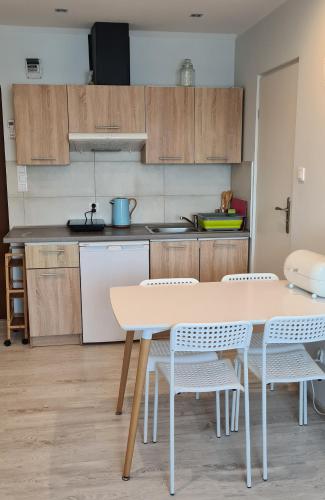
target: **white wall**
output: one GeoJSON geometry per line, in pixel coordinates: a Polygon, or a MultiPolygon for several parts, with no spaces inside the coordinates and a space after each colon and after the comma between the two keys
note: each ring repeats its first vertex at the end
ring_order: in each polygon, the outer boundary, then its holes
{"type": "Polygon", "coordinates": [[[299,57],[299,73],[297,111],[295,157],[295,168],[306,167],[306,184],[298,184],[296,176],[294,180],[293,195],[292,234],[292,248],[307,248],[318,252],[325,253],[324,223],[325,203],[324,189],[325,183],[325,104],[325,0],[290,0],[236,40],[235,80],[237,85],[243,85],[245,89],[244,150],[244,160],[252,160],[254,156],[254,149],[257,76],[269,70],[299,57]]]}
{"type": "MultiPolygon", "coordinates": [[[[8,137],[7,120],[13,117],[11,89],[11,83],[32,82],[26,79],[24,63],[26,57],[38,57],[42,60],[43,78],[36,83],[86,83],[88,68],[88,30],[16,27],[0,26],[0,84],[2,88],[10,225],[63,224],[69,218],[80,217],[91,201],[98,201],[100,205],[100,214],[110,224],[109,199],[116,195],[123,196],[134,196],[139,199],[139,205],[134,215],[134,222],[157,222],[177,220],[180,215],[187,215],[199,211],[209,211],[219,206],[220,192],[230,188],[230,166],[143,166],[138,155],[91,154],[73,155],[71,165],[67,167],[27,167],[29,192],[18,194],[15,163],[15,143],[8,137]]],[[[175,85],[178,67],[184,58],[191,58],[196,69],[198,85],[211,86],[232,86],[234,82],[234,61],[235,37],[230,35],[148,32],[130,32],[131,65],[131,84],[152,84],[175,85]]]]}
{"type": "Polygon", "coordinates": [[[131,80],[133,84],[149,84],[172,85],[177,84],[177,74],[181,61],[185,58],[191,58],[196,71],[196,86],[232,86],[234,81],[234,63],[235,37],[231,35],[157,32],[139,31],[133,31],[130,35],[131,80]]]}
{"type": "MultiPolygon", "coordinates": [[[[254,159],[254,149],[257,76],[299,57],[299,71],[297,109],[294,182],[293,186],[292,225],[292,249],[305,248],[325,254],[325,225],[324,221],[325,205],[324,188],[325,184],[325,0],[290,0],[281,7],[237,39],[236,46],[235,78],[236,84],[245,86],[244,154],[244,159],[249,160],[254,159]],[[298,167],[306,167],[306,184],[299,184],[295,174],[298,167]]],[[[322,386],[318,385],[316,396],[321,406],[325,408],[325,390],[323,382],[322,386]]],[[[315,352],[317,345],[310,348],[315,352]]]]}

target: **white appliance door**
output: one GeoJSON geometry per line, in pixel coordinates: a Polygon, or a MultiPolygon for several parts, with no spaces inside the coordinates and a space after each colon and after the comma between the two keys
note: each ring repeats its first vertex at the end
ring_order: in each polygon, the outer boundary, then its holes
{"type": "Polygon", "coordinates": [[[121,329],[116,320],[110,303],[109,292],[111,287],[120,286],[138,285],[143,280],[149,278],[149,243],[144,241],[137,242],[125,242],[80,244],[81,293],[82,299],[83,333],[83,342],[87,343],[121,341],[125,341],[125,332],[121,329]]]}

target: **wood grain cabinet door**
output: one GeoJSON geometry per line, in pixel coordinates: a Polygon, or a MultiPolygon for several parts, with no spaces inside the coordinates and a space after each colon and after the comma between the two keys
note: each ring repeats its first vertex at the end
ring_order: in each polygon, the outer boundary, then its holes
{"type": "Polygon", "coordinates": [[[194,89],[181,87],[146,87],[146,121],[148,137],[147,143],[145,147],[145,162],[153,164],[175,164],[194,163],[194,89]]]}
{"type": "Polygon", "coordinates": [[[219,281],[227,274],[246,273],[248,268],[248,240],[232,239],[217,239],[213,240],[200,240],[200,282],[210,282],[219,281]]]}
{"type": "Polygon", "coordinates": [[[152,242],[150,244],[150,279],[167,278],[199,278],[199,246],[197,240],[193,241],[183,240],[173,240],[175,241],[152,242]]]}
{"type": "Polygon", "coordinates": [[[145,132],[145,117],[144,86],[138,86],[75,85],[68,85],[69,132],[73,133],[128,133],[145,132]]]}
{"type": "Polygon", "coordinates": [[[67,98],[67,90],[65,85],[45,85],[23,84],[15,84],[13,87],[13,95],[16,135],[16,143],[17,163],[24,165],[65,165],[69,163],[68,121],[67,98]]]}
{"type": "Polygon", "coordinates": [[[241,163],[242,128],[242,113],[243,89],[239,88],[195,88],[195,163],[241,163]]]}
{"type": "Polygon", "coordinates": [[[27,270],[28,303],[29,309],[30,333],[31,337],[55,336],[64,335],[81,334],[81,311],[80,288],[80,273],[78,268],[54,268],[52,269],[39,269],[27,270]]]}

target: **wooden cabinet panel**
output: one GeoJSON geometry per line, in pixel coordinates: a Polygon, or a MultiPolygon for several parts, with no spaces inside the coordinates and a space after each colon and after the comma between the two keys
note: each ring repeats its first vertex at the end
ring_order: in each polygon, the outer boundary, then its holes
{"type": "Polygon", "coordinates": [[[237,88],[197,88],[195,91],[195,163],[237,163],[241,162],[242,125],[242,113],[243,89],[237,88]]]}
{"type": "Polygon", "coordinates": [[[181,87],[146,87],[146,119],[148,138],[144,152],[145,158],[145,162],[154,164],[161,163],[171,164],[194,163],[194,89],[181,87]]]}
{"type": "Polygon", "coordinates": [[[106,132],[117,133],[122,132],[145,132],[145,119],[144,86],[138,86],[73,85],[68,85],[69,132],[81,133],[106,132]]]}
{"type": "Polygon", "coordinates": [[[30,332],[31,337],[37,337],[81,334],[81,312],[80,289],[80,274],[79,269],[75,268],[61,269],[54,268],[41,270],[35,269],[31,270],[27,270],[27,281],[29,310],[30,332]]]}
{"type": "Polygon", "coordinates": [[[13,93],[16,136],[17,164],[26,165],[65,165],[69,163],[68,122],[67,97],[66,85],[46,85],[18,84],[13,86],[13,93]]]}
{"type": "Polygon", "coordinates": [[[248,240],[232,239],[217,239],[215,240],[200,240],[200,281],[205,282],[220,281],[223,276],[227,274],[246,273],[248,266],[248,240]]]}
{"type": "Polygon", "coordinates": [[[182,277],[199,279],[199,248],[198,241],[178,240],[173,241],[151,242],[150,245],[150,279],[167,278],[178,278],[182,277]]]}
{"type": "Polygon", "coordinates": [[[64,267],[79,267],[79,249],[77,244],[72,244],[50,244],[44,245],[32,244],[28,244],[25,246],[26,266],[27,269],[57,268],[64,267]]]}

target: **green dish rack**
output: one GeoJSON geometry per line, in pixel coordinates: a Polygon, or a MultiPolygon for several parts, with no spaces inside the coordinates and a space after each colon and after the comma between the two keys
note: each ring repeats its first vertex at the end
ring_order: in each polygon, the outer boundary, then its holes
{"type": "Polygon", "coordinates": [[[219,213],[198,213],[198,223],[201,228],[208,231],[236,230],[240,230],[242,228],[243,222],[244,217],[235,214],[219,213]]]}

